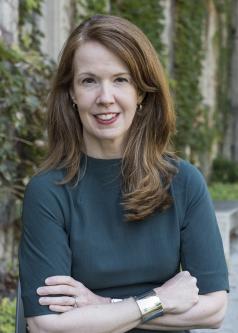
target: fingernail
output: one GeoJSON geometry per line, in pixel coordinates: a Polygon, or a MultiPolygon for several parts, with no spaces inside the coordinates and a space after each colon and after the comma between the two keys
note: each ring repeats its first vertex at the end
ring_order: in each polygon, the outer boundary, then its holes
{"type": "Polygon", "coordinates": [[[37,293],[40,294],[41,294],[43,290],[42,289],[40,286],[38,289],[37,287],[37,293]]]}

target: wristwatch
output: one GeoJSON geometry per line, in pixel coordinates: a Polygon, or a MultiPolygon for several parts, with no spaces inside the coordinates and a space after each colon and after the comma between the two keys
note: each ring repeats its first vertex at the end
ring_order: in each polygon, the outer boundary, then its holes
{"type": "Polygon", "coordinates": [[[150,291],[134,297],[135,300],[140,310],[142,318],[143,323],[155,318],[162,316],[163,314],[164,309],[159,297],[154,290],[150,291]]]}

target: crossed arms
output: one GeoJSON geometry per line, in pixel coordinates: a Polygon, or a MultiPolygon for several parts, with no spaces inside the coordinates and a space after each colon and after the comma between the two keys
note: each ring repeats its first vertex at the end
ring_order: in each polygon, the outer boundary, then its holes
{"type": "Polygon", "coordinates": [[[59,313],[27,318],[28,325],[31,333],[117,333],[126,332],[136,327],[151,330],[164,330],[164,331],[203,328],[219,328],[223,320],[227,305],[227,293],[223,290],[210,293],[203,295],[198,294],[199,291],[196,284],[196,278],[192,277],[189,272],[185,271],[179,273],[165,283],[160,287],[154,289],[159,296],[164,307],[164,316],[152,320],[142,325],[140,311],[135,301],[132,297],[117,303],[111,303],[109,298],[104,298],[93,293],[81,283],[68,276],[57,276],[46,279],[46,286],[37,289],[37,293],[41,295],[40,304],[44,305],[48,305],[50,309],[59,313]],[[74,296],[78,296],[77,299],[78,308],[73,307],[75,300],[74,296]],[[59,297],[53,296],[58,294],[66,295],[59,297]]]}

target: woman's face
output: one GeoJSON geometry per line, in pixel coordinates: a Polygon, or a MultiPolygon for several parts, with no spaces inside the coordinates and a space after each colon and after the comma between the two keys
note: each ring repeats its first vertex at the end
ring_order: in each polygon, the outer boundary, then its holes
{"type": "Polygon", "coordinates": [[[97,41],[89,41],[80,46],[75,54],[74,61],[74,77],[72,89],[70,93],[73,100],[77,105],[79,114],[83,128],[83,136],[88,154],[89,152],[101,147],[105,150],[113,148],[114,150],[122,152],[123,141],[133,120],[137,107],[141,100],[128,69],[124,62],[108,49],[97,41]]]}

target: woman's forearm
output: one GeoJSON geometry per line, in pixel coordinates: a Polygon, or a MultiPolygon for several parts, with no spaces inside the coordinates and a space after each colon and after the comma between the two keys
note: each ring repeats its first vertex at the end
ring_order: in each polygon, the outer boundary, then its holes
{"type": "Polygon", "coordinates": [[[132,297],[122,302],[96,305],[90,305],[57,315],[37,316],[39,317],[28,318],[28,322],[31,333],[109,333],[123,333],[139,325],[141,316],[139,309],[132,297]]]}
{"type": "Polygon", "coordinates": [[[227,296],[225,291],[217,292],[205,295],[199,295],[199,302],[186,312],[178,314],[171,314],[167,313],[163,316],[150,321],[142,325],[140,324],[137,328],[152,330],[162,330],[166,331],[173,330],[192,329],[205,328],[218,328],[221,324],[226,310],[227,302],[227,296]]]}
{"type": "MultiPolygon", "coordinates": [[[[80,295],[77,302],[78,309],[73,308],[71,301],[70,311],[63,312],[62,314],[54,314],[27,318],[31,333],[62,333],[66,332],[89,333],[120,333],[125,332],[135,327],[151,330],[175,330],[199,328],[214,328],[219,326],[223,319],[225,313],[227,301],[227,295],[226,291],[219,291],[205,295],[199,296],[196,281],[187,271],[179,273],[165,283],[160,287],[154,289],[163,304],[164,310],[164,316],[154,319],[141,326],[141,314],[138,306],[133,298],[130,298],[118,303],[107,303],[111,300],[101,297],[98,304],[98,297],[81,285],[80,290],[76,289],[73,290],[73,295],[80,295]],[[83,290],[88,296],[89,304],[84,306],[83,290]]],[[[59,294],[72,295],[67,290],[60,290],[66,285],[58,285],[53,280],[53,287],[49,286],[43,287],[44,292],[40,292],[40,295],[59,294]]],[[[57,311],[55,304],[64,304],[65,300],[60,303],[58,299],[51,302],[51,297],[40,297],[40,304],[46,305],[50,306],[50,310],[57,311]]],[[[62,301],[62,296],[59,300],[62,301]]],[[[67,298],[71,299],[72,296],[67,298]]]]}

